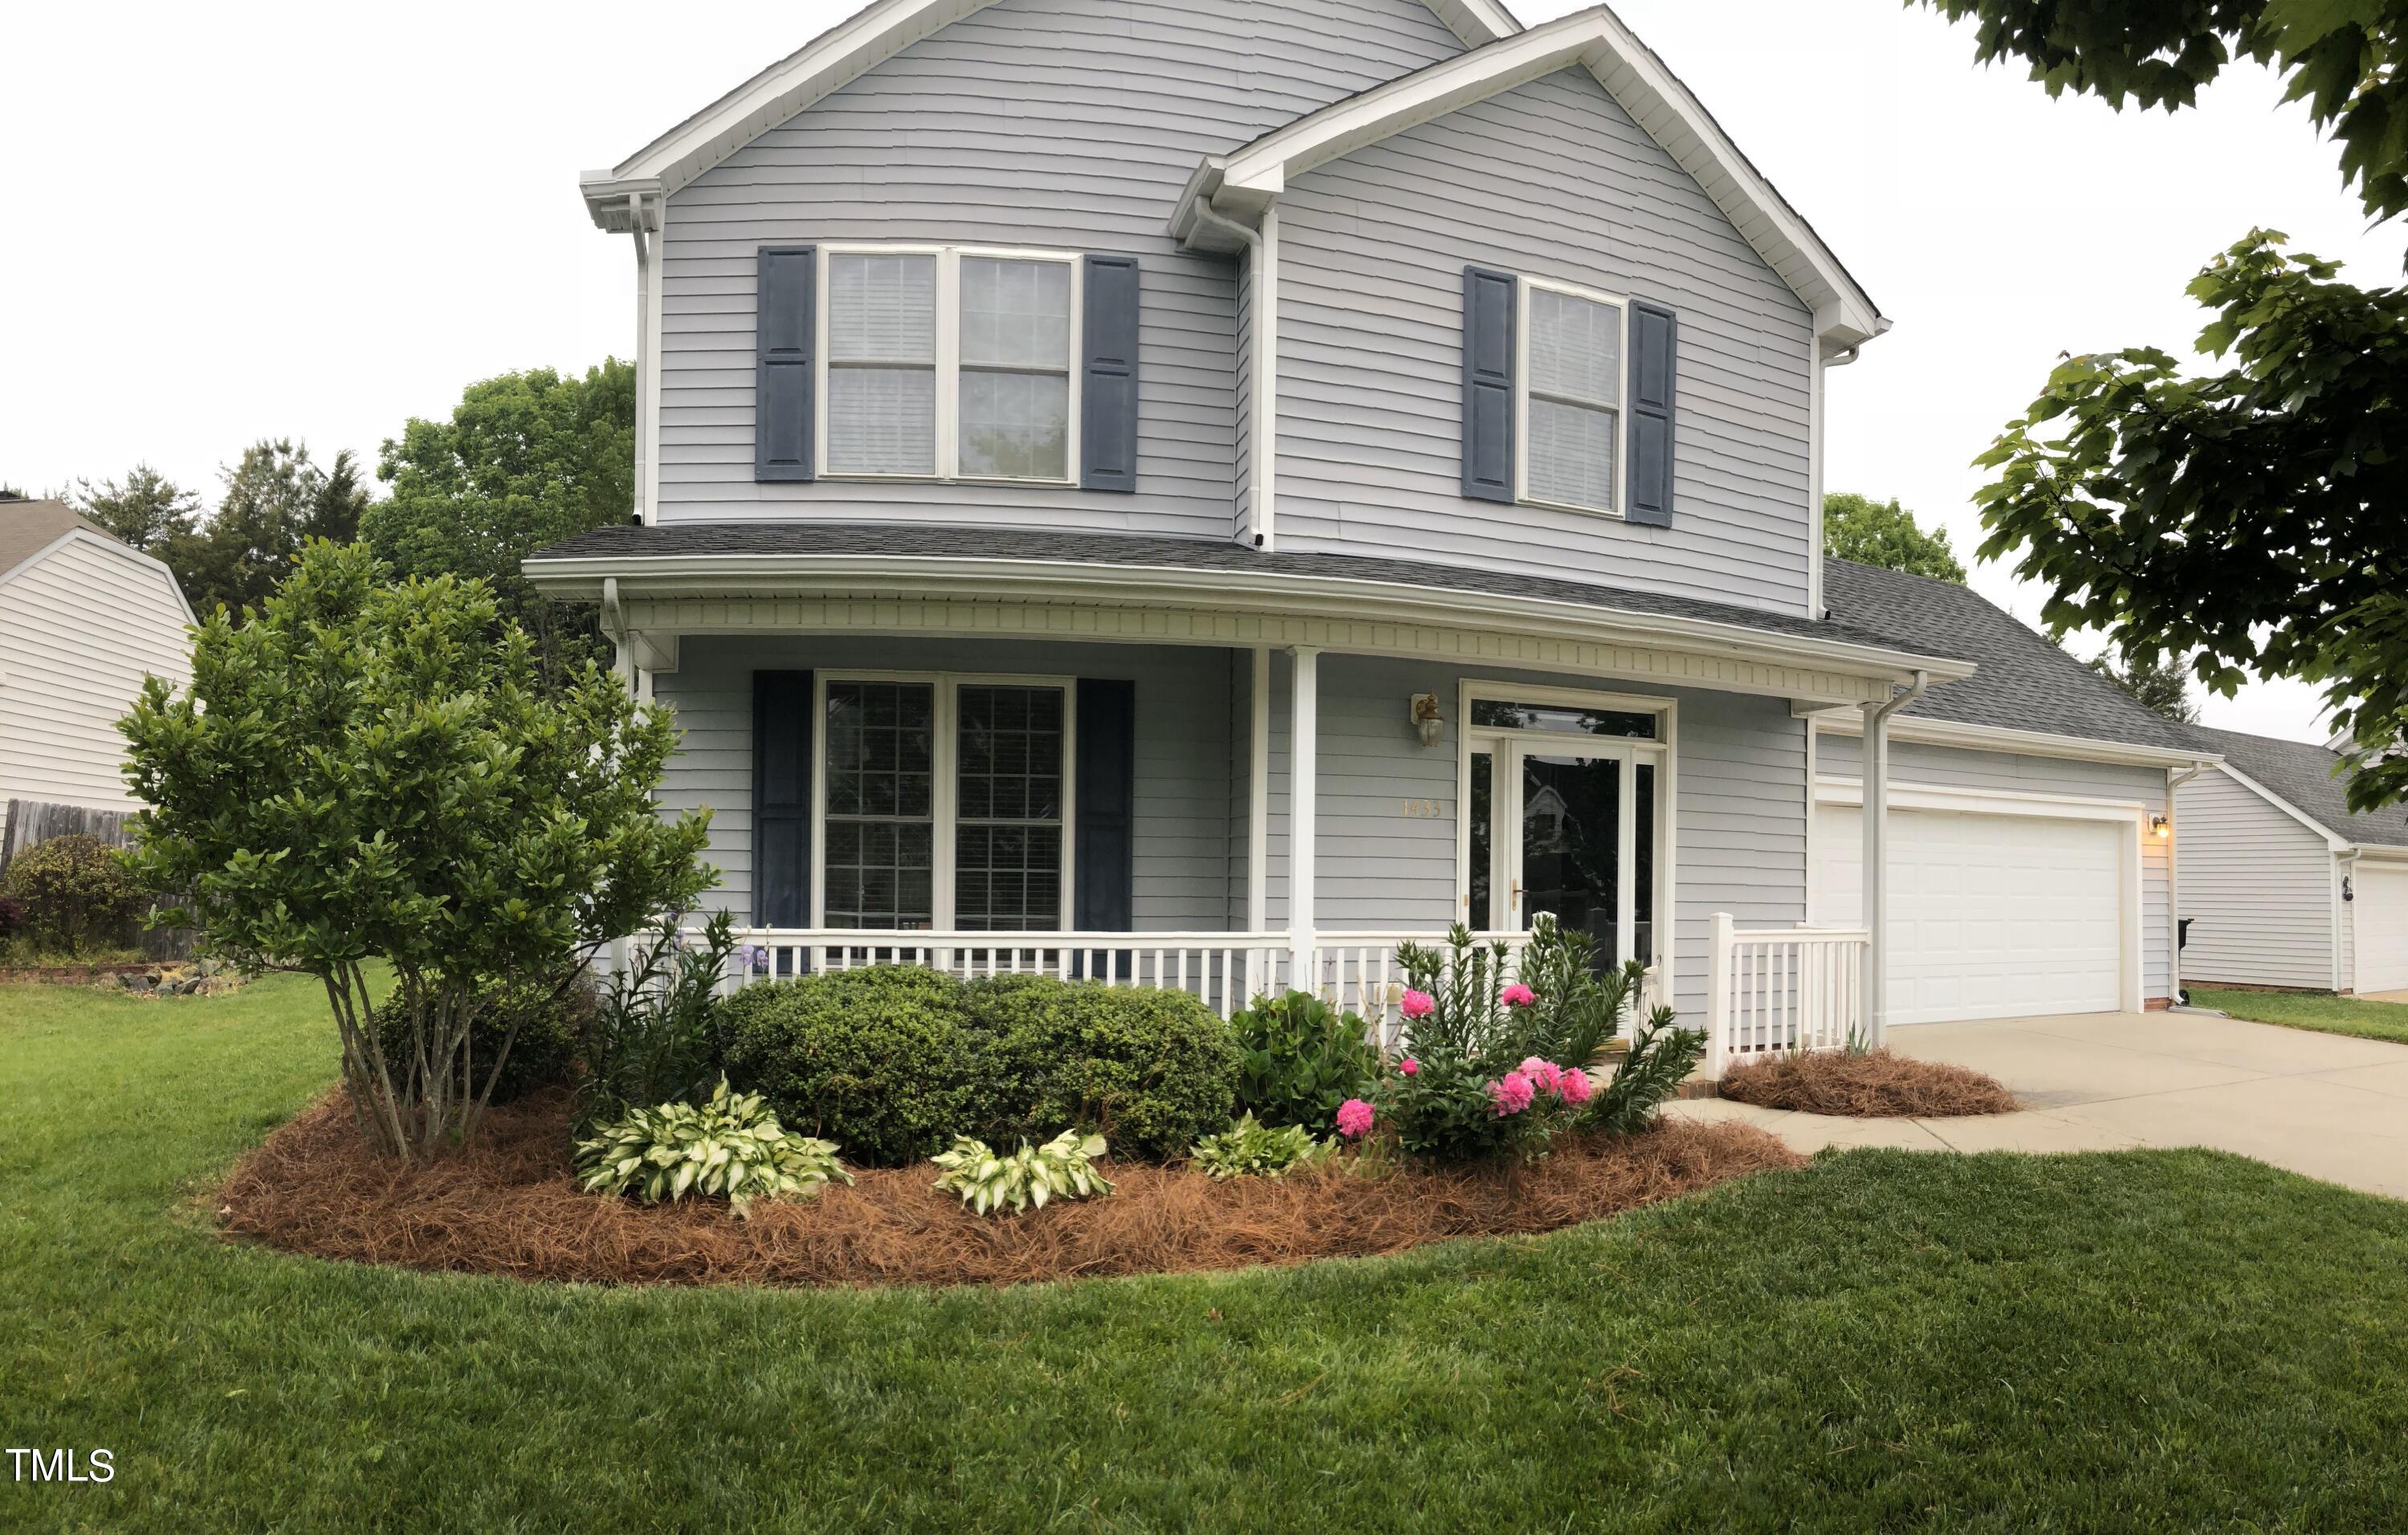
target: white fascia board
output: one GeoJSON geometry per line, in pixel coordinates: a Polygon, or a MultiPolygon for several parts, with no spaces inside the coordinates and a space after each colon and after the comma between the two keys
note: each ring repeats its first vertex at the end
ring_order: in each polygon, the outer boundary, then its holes
{"type": "Polygon", "coordinates": [[[2339,851],[2343,856],[2358,860],[2388,864],[2397,863],[2408,863],[2408,846],[2358,843],[2347,845],[2339,851]]]}
{"type": "Polygon", "coordinates": [[[1498,40],[1304,116],[1226,155],[1212,199],[1214,209],[1240,222],[1253,218],[1294,178],[1388,136],[1576,64],[1586,67],[1631,117],[1688,172],[1776,273],[1813,311],[1816,335],[1828,349],[1843,350],[1882,335],[1890,325],[1832,252],[1744,155],[1687,88],[1609,8],[1599,6],[1498,40]]]}
{"type": "Polygon", "coordinates": [[[749,143],[905,49],[990,4],[993,0],[877,0],[660,136],[609,171],[591,171],[580,177],[580,189],[596,225],[624,233],[624,206],[631,192],[666,196],[674,194],[749,143]],[[615,206],[619,224],[608,222],[615,206]]]}
{"type": "MultiPolygon", "coordinates": [[[[2223,760],[2214,753],[2003,727],[1928,719],[1907,714],[1893,716],[1886,726],[1891,739],[1924,744],[2147,767],[2221,766],[2223,760]]],[[[1858,709],[1793,704],[1793,716],[1814,718],[1819,728],[1836,734],[1861,736],[1862,721],[1858,709]]]]}
{"type": "Polygon", "coordinates": [[[1837,640],[1776,634],[1742,625],[1542,599],[1358,579],[1080,562],[882,555],[710,555],[527,560],[521,569],[537,589],[555,597],[593,600],[612,579],[623,596],[841,595],[924,596],[951,592],[1090,600],[1178,602],[1226,610],[1341,612],[1392,622],[1426,621],[1479,628],[1526,628],[1555,635],[1695,650],[1783,666],[1809,662],[1849,674],[1907,681],[1919,670],[1938,681],[1971,676],[1973,663],[1837,640]]]}
{"type": "MultiPolygon", "coordinates": [[[[1980,814],[2127,822],[2151,811],[2147,801],[1922,783],[1893,777],[1885,787],[1890,808],[1980,814]]],[[[1863,793],[1862,779],[1817,778],[1814,799],[1818,805],[1862,808],[1863,793]]]]}

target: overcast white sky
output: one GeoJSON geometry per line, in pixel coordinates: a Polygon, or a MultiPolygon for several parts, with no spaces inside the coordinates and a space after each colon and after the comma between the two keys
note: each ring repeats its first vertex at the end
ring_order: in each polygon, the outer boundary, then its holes
{"type": "MultiPolygon", "coordinates": [[[[0,168],[17,214],[0,244],[0,476],[36,494],[148,463],[214,494],[216,469],[262,435],[304,437],[322,459],[347,446],[368,459],[408,416],[446,414],[467,381],[518,366],[581,367],[633,347],[632,254],[586,222],[574,186],[579,169],[608,165],[853,8],[853,0],[690,5],[666,28],[658,6],[589,0],[573,7],[438,2],[394,7],[243,4],[0,7],[0,168]]],[[[2190,113],[2120,116],[2089,100],[2052,101],[2016,70],[1973,68],[1971,32],[1887,0],[1620,0],[1619,13],[1687,82],[1866,285],[1898,327],[1831,380],[1828,487],[1899,498],[1969,554],[1978,538],[1970,460],[2035,392],[2059,352],[2149,343],[2186,352],[2203,318],[2181,290],[2210,255],[2261,223],[2379,283],[2399,274],[2401,233],[2365,230],[2326,146],[2264,73],[2235,72],[2190,113]]],[[[2205,706],[2209,724],[2317,739],[2314,693],[2295,684],[2259,684],[2205,706]]],[[[2030,620],[2039,602],[1995,566],[1976,567],[1974,585],[2030,620]]],[[[1520,0],[1529,22],[1577,8],[1567,0],[1520,0]]]]}

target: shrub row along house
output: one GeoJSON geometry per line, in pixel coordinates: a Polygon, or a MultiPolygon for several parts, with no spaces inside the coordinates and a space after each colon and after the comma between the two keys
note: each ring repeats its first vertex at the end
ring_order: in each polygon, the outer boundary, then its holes
{"type": "Polygon", "coordinates": [[[2157,1006],[2173,989],[2168,777],[2210,756],[1970,592],[1820,557],[1824,377],[1889,328],[1870,296],[1662,63],[1603,7],[1525,30],[1491,0],[881,0],[581,186],[594,222],[634,239],[640,310],[638,517],[541,552],[524,568],[544,592],[599,602],[633,687],[675,706],[686,736],[665,791],[675,806],[710,805],[721,894],[781,970],[890,957],[1187,985],[1223,1010],[1292,980],[1380,1011],[1398,942],[1469,926],[1513,935],[1553,911],[1731,1050],[1870,1028],[1889,1022],[2157,1006]],[[1891,910],[1898,953],[1868,967],[1867,904],[1891,910]]]}

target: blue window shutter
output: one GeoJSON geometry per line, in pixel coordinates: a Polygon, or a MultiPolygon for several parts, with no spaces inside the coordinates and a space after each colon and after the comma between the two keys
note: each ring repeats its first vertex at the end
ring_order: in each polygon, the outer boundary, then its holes
{"type": "Polygon", "coordinates": [[[810,481],[812,477],[816,249],[809,246],[763,246],[757,251],[755,444],[755,481],[810,481]]]}
{"type": "Polygon", "coordinates": [[[1137,487],[1140,284],[1139,262],[1132,256],[1089,254],[1083,259],[1083,362],[1080,483],[1084,490],[1132,493],[1137,487]]]}
{"type": "Polygon", "coordinates": [[[753,921],[756,925],[799,927],[808,925],[813,732],[812,675],[810,671],[757,670],[753,672],[752,785],[753,921]]]}
{"type": "Polygon", "coordinates": [[[1135,722],[1134,682],[1128,680],[1080,679],[1077,684],[1073,928],[1080,931],[1118,932],[1132,931],[1135,722]]]}
{"type": "Polygon", "coordinates": [[[1517,280],[1512,274],[1468,266],[1464,270],[1462,367],[1463,380],[1461,471],[1463,495],[1508,503],[1514,499],[1514,365],[1516,346],[1517,280]]]}
{"type": "Polygon", "coordinates": [[[1674,417],[1677,367],[1677,319],[1672,309],[1635,300],[1630,306],[1627,522],[1645,525],[1669,526],[1673,522],[1674,417]]]}

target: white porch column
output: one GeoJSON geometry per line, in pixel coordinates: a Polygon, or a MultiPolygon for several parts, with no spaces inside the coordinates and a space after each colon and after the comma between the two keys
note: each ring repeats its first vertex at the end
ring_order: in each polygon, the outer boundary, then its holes
{"type": "Polygon", "coordinates": [[[1866,949],[1863,997],[1865,1026],[1869,1043],[1878,1046],[1885,1042],[1886,1006],[1885,983],[1887,918],[1886,835],[1889,704],[1863,705],[1862,768],[1862,921],[1870,936],[1866,949]]]}
{"type": "Polygon", "coordinates": [[[1289,814],[1289,918],[1293,962],[1291,983],[1306,990],[1317,990],[1315,968],[1315,796],[1317,765],[1317,648],[1298,645],[1289,650],[1293,659],[1289,814]]]}
{"type": "MultiPolygon", "coordinates": [[[[1268,930],[1268,879],[1270,741],[1270,653],[1268,647],[1256,647],[1251,652],[1250,724],[1248,771],[1249,805],[1246,906],[1246,931],[1258,935],[1268,930]]],[[[1249,997],[1270,988],[1273,977],[1256,973],[1257,951],[1248,950],[1246,985],[1249,997]]]]}

